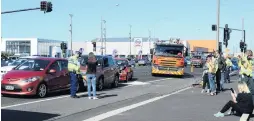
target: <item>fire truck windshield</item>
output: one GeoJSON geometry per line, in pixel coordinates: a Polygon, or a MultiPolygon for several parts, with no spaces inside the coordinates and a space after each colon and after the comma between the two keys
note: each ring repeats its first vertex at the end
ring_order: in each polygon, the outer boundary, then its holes
{"type": "Polygon", "coordinates": [[[155,50],[154,55],[161,56],[166,56],[177,57],[181,57],[184,55],[182,54],[183,52],[184,47],[182,46],[156,46],[155,50]]]}

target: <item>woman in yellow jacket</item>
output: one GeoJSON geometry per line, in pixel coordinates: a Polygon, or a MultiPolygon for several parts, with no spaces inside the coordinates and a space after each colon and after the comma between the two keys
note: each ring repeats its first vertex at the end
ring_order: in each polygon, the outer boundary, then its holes
{"type": "Polygon", "coordinates": [[[208,68],[208,75],[210,87],[210,94],[211,96],[216,95],[215,79],[216,73],[218,69],[218,65],[217,61],[213,56],[208,62],[207,64],[208,68]]]}
{"type": "Polygon", "coordinates": [[[254,86],[253,82],[254,84],[252,77],[253,76],[252,69],[252,56],[253,54],[251,50],[247,50],[246,54],[244,55],[246,55],[242,60],[240,64],[241,69],[239,73],[241,76],[241,81],[244,81],[247,85],[248,86],[250,91],[252,94],[253,96],[254,94],[254,86]]]}

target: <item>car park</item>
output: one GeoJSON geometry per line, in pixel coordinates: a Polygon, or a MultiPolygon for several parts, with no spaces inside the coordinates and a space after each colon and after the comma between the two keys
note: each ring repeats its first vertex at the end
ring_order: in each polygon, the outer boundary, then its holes
{"type": "Polygon", "coordinates": [[[120,71],[119,76],[120,81],[128,82],[128,81],[132,80],[133,76],[133,71],[132,67],[129,63],[127,59],[121,58],[115,58],[115,59],[120,71]]]}
{"type": "MultiPolygon", "coordinates": [[[[114,87],[118,87],[119,79],[119,71],[118,67],[115,62],[115,61],[112,56],[108,56],[96,55],[96,59],[98,63],[96,75],[96,84],[97,90],[101,91],[102,90],[107,86],[114,87]]],[[[84,85],[87,86],[86,75],[86,64],[88,60],[88,55],[82,55],[80,59],[81,69],[81,73],[84,85]]]]}
{"type": "Polygon", "coordinates": [[[36,57],[38,58],[32,58],[28,59],[24,62],[16,67],[15,68],[4,75],[1,82],[1,87],[2,91],[1,93],[3,96],[8,95],[36,95],[39,97],[45,97],[48,93],[61,91],[70,89],[70,83],[69,79],[68,68],[67,69],[68,62],[66,59],[56,58],[40,57],[36,57]]]}

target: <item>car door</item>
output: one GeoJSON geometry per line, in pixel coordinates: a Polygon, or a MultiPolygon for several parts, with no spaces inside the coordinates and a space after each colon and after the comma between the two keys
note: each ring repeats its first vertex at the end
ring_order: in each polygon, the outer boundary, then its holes
{"type": "Polygon", "coordinates": [[[107,57],[104,57],[103,60],[103,65],[104,79],[104,83],[108,83],[107,84],[111,82],[111,77],[112,79],[110,72],[110,70],[109,61],[107,57]]]}
{"type": "Polygon", "coordinates": [[[61,89],[62,88],[66,88],[70,87],[70,80],[68,70],[68,61],[66,60],[60,60],[59,62],[60,70],[60,74],[61,72],[60,77],[60,81],[59,79],[60,83],[59,81],[60,84],[61,89]]]}
{"type": "Polygon", "coordinates": [[[54,91],[60,88],[60,79],[61,73],[60,68],[58,63],[60,62],[56,61],[55,62],[51,64],[47,71],[51,71],[49,70],[53,69],[57,72],[53,73],[47,73],[47,79],[48,77],[47,82],[47,83],[49,87],[50,92],[51,91],[54,91]]]}
{"type": "Polygon", "coordinates": [[[108,57],[110,70],[110,78],[112,83],[114,80],[115,74],[117,73],[117,69],[118,69],[114,59],[112,57],[108,57]]]}

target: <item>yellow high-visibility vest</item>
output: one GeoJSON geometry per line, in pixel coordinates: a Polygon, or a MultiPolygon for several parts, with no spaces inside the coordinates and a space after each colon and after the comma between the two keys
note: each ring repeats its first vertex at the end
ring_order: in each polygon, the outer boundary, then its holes
{"type": "Polygon", "coordinates": [[[226,65],[229,67],[233,65],[231,60],[227,58],[226,61],[226,65]]]}
{"type": "Polygon", "coordinates": [[[75,71],[78,75],[80,72],[80,63],[78,62],[78,58],[75,56],[71,56],[68,60],[68,71],[75,71]]]}

